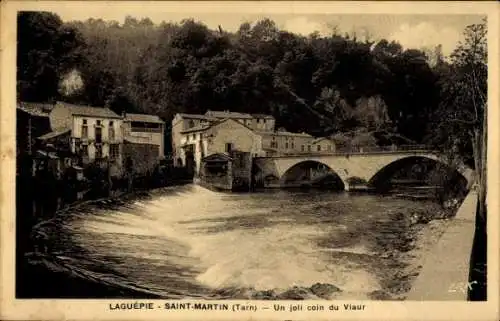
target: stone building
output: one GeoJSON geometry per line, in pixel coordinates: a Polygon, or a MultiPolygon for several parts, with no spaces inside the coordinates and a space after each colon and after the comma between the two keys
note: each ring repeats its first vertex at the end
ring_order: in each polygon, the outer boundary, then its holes
{"type": "Polygon", "coordinates": [[[123,136],[124,140],[123,151],[123,158],[132,163],[132,167],[136,174],[144,174],[152,171],[164,157],[164,123],[159,117],[154,115],[125,113],[123,116],[123,136]]]}
{"type": "Polygon", "coordinates": [[[179,113],[175,115],[172,121],[171,134],[172,155],[174,166],[179,167],[188,166],[185,161],[191,157],[188,150],[188,155],[186,155],[186,149],[182,147],[188,138],[199,129],[202,129],[206,127],[216,120],[216,119],[204,115],[179,113]]]}
{"type": "Polygon", "coordinates": [[[261,132],[259,131],[256,133],[262,137],[262,156],[275,156],[305,153],[312,153],[311,143],[314,139],[314,137],[306,133],[294,133],[282,130],[271,132],[261,132]]]}
{"type": "Polygon", "coordinates": [[[36,138],[47,133],[51,132],[50,120],[49,116],[51,111],[53,108],[53,104],[40,103],[18,102],[16,110],[16,134],[17,154],[31,154],[35,152],[36,138]]]}
{"type": "Polygon", "coordinates": [[[263,156],[262,151],[262,137],[256,133],[250,128],[238,121],[233,119],[225,119],[212,123],[191,128],[181,132],[183,134],[180,144],[183,151],[180,156],[188,163],[192,161],[193,172],[195,176],[199,173],[202,159],[209,155],[222,153],[231,154],[233,151],[246,152],[253,156],[263,156]]]}
{"type": "Polygon", "coordinates": [[[320,138],[315,139],[310,143],[311,147],[311,148],[314,153],[334,153],[336,150],[336,145],[334,141],[332,139],[324,137],[320,138]]]}
{"type": "Polygon", "coordinates": [[[104,159],[108,163],[112,176],[120,176],[122,172],[123,154],[123,118],[107,108],[84,106],[70,104],[61,102],[57,102],[49,115],[51,127],[53,132],[63,132],[70,129],[70,138],[69,142],[71,152],[80,156],[81,160],[84,165],[97,161],[102,162],[104,159]]]}

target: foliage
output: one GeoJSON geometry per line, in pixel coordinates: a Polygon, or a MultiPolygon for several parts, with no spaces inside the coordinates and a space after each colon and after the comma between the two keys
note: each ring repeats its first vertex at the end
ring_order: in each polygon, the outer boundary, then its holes
{"type": "Polygon", "coordinates": [[[169,122],[177,112],[202,113],[209,109],[271,114],[276,118],[278,127],[319,136],[333,136],[339,133],[367,133],[375,137],[378,144],[391,144],[398,140],[410,143],[432,143],[457,152],[465,159],[472,159],[472,141],[464,137],[470,129],[466,123],[446,121],[454,112],[459,119],[481,118],[481,99],[485,97],[486,66],[477,63],[487,55],[481,43],[476,46],[473,53],[469,50],[475,33],[485,33],[485,28],[476,26],[467,29],[468,40],[457,48],[449,64],[444,61],[439,46],[433,51],[405,50],[398,42],[383,40],[377,42],[357,40],[355,36],[342,36],[336,28],[328,37],[314,33],[306,37],[280,30],[271,19],[263,19],[254,23],[243,23],[235,34],[221,29],[211,30],[205,25],[190,19],[177,24],[168,23],[154,24],[148,19],[126,18],[124,23],[92,19],[63,24],[56,15],[28,13],[18,19],[21,27],[20,40],[20,68],[25,75],[20,78],[21,97],[43,97],[22,88],[28,87],[51,98],[58,95],[55,85],[49,90],[40,84],[41,78],[54,78],[46,84],[56,84],[62,70],[77,69],[84,83],[83,91],[62,98],[99,106],[108,106],[117,111],[144,112],[158,115],[169,122]],[[33,36],[24,30],[44,30],[47,41],[33,41],[33,36]],[[61,30],[70,30],[73,37],[63,46],[58,46],[61,30]],[[53,50],[33,43],[67,48],[57,55],[52,54],[53,50]],[[33,64],[30,56],[44,56],[47,63],[33,64]]]}
{"type": "Polygon", "coordinates": [[[81,35],[76,29],[64,24],[58,16],[52,13],[44,12],[19,12],[17,22],[18,32],[17,53],[17,77],[18,97],[25,101],[45,101],[59,97],[58,89],[60,78],[63,74],[81,63],[82,57],[77,49],[82,45],[84,40],[81,35]]]}
{"type": "Polygon", "coordinates": [[[486,111],[487,81],[487,60],[486,23],[467,27],[464,33],[465,41],[457,46],[451,57],[451,63],[439,65],[440,81],[440,95],[441,101],[432,118],[430,133],[433,137],[433,142],[456,154],[467,155],[467,160],[471,166],[476,166],[473,162],[473,137],[475,132],[483,133],[483,117],[486,111]]]}

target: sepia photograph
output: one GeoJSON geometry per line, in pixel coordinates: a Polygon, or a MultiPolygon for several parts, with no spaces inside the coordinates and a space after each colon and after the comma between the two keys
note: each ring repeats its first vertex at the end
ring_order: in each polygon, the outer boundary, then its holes
{"type": "Polygon", "coordinates": [[[488,282],[489,265],[488,246],[489,188],[488,149],[499,144],[488,135],[488,107],[498,109],[489,102],[489,35],[491,28],[488,13],[427,13],[309,12],[290,10],[271,10],[209,11],[169,10],[169,1],[141,6],[100,8],[55,4],[47,8],[16,10],[15,30],[15,95],[8,105],[15,144],[15,186],[8,187],[12,196],[13,299],[104,299],[105,311],[161,309],[167,319],[169,310],[258,312],[369,311],[371,302],[488,302],[489,288],[499,286],[488,282]]]}

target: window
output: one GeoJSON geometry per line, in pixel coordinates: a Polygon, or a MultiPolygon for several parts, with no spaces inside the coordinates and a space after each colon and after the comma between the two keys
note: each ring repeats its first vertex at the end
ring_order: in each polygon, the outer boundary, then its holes
{"type": "Polygon", "coordinates": [[[119,158],[119,144],[110,144],[110,157],[111,159],[115,159],[119,158]]]}
{"type": "Polygon", "coordinates": [[[84,144],[86,145],[81,145],[81,149],[80,152],[82,157],[88,157],[88,145],[84,144]]]}
{"type": "Polygon", "coordinates": [[[109,135],[109,140],[111,140],[111,141],[115,139],[115,130],[113,126],[113,122],[111,120],[109,123],[109,130],[108,137],[109,135]]]}
{"type": "Polygon", "coordinates": [[[285,149],[288,149],[289,148],[289,144],[287,141],[285,144],[285,149]]]}
{"type": "Polygon", "coordinates": [[[308,145],[308,151],[311,152],[311,145],[308,145]]]}
{"type": "Polygon", "coordinates": [[[205,152],[203,142],[201,139],[199,142],[199,148],[202,159],[203,158],[205,157],[205,152]]]}
{"type": "Polygon", "coordinates": [[[276,136],[275,138],[273,135],[271,143],[271,148],[278,148],[278,144],[276,140],[276,136]]]}
{"type": "Polygon", "coordinates": [[[102,141],[102,128],[98,127],[96,128],[95,129],[95,139],[96,143],[101,143],[102,141]]]}
{"type": "Polygon", "coordinates": [[[103,157],[102,149],[102,145],[96,145],[95,148],[95,158],[98,159],[103,157]]]}
{"type": "Polygon", "coordinates": [[[321,151],[321,145],[317,145],[317,151],[321,151]]]}
{"type": "Polygon", "coordinates": [[[97,126],[101,126],[101,120],[97,120],[96,123],[97,126]]]}
{"type": "Polygon", "coordinates": [[[231,153],[233,149],[233,144],[231,143],[226,143],[225,151],[228,153],[231,153]]]}
{"type": "Polygon", "coordinates": [[[291,147],[293,150],[295,147],[295,145],[293,141],[292,140],[291,147]]]}
{"type": "Polygon", "coordinates": [[[305,145],[301,145],[301,151],[304,152],[305,150],[305,145]]]}
{"type": "Polygon", "coordinates": [[[188,128],[191,128],[195,126],[195,124],[193,120],[189,120],[188,124],[188,128]]]}
{"type": "Polygon", "coordinates": [[[82,138],[88,138],[88,130],[87,121],[88,120],[84,119],[82,121],[82,135],[81,133],[82,138]]]}

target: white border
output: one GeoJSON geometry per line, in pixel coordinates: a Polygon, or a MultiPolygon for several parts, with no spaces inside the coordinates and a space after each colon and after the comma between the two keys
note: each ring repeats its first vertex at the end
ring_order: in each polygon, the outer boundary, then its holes
{"type": "MultiPolygon", "coordinates": [[[[37,319],[62,320],[68,319],[81,320],[93,319],[106,320],[131,320],[140,319],[163,320],[197,320],[201,319],[212,320],[259,319],[273,320],[294,319],[364,319],[387,320],[427,319],[436,320],[498,320],[498,270],[498,240],[499,212],[498,194],[499,134],[498,130],[499,74],[498,64],[499,50],[499,4],[495,2],[269,2],[147,2],[34,1],[2,1],[1,14],[1,46],[2,50],[0,127],[1,175],[1,192],[0,197],[1,217],[1,292],[0,319],[32,320],[37,319]],[[147,6],[154,10],[164,9],[170,12],[185,13],[229,13],[240,12],[259,14],[279,13],[296,14],[368,14],[488,14],[489,78],[488,97],[489,101],[488,116],[488,165],[488,238],[488,302],[409,302],[351,301],[347,302],[366,304],[367,308],[363,311],[354,312],[292,313],[261,312],[255,313],[237,312],[198,312],[154,310],[150,311],[110,311],[107,305],[124,300],[15,300],[14,296],[15,192],[15,133],[16,15],[18,10],[51,10],[62,5],[75,10],[91,10],[97,14],[103,10],[125,10],[133,12],[134,8],[147,6]]],[[[246,301],[257,305],[269,304],[269,301],[246,301]]],[[[302,301],[303,305],[321,303],[314,301],[302,301]]],[[[158,300],[155,305],[162,304],[168,300],[158,300]]],[[[274,301],[289,305],[291,301],[274,301]]],[[[223,303],[235,303],[239,301],[219,301],[223,303]]],[[[335,301],[339,305],[345,302],[335,301]]]]}

